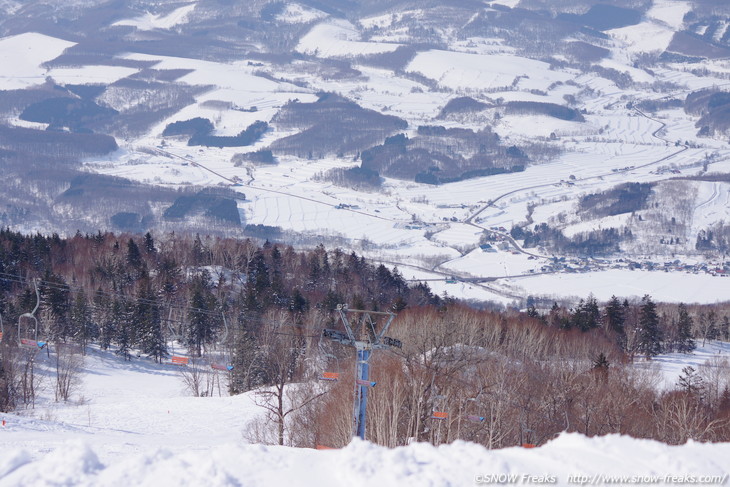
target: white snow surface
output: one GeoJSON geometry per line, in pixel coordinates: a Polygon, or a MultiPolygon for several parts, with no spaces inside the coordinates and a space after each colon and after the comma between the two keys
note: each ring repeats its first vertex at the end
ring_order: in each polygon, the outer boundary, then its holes
{"type": "MultiPolygon", "coordinates": [[[[696,339],[696,349],[690,354],[676,352],[657,355],[650,360],[635,362],[635,367],[646,370],[658,371],[659,381],[657,385],[660,389],[669,390],[675,389],[685,367],[689,366],[700,372],[703,366],[717,366],[713,361],[730,360],[730,343],[714,340],[709,340],[705,342],[696,339]]],[[[730,377],[726,376],[720,378],[719,388],[720,392],[725,385],[729,385],[730,377]]]]}
{"type": "Polygon", "coordinates": [[[483,89],[506,88],[514,85],[522,89],[539,89],[544,90],[556,81],[566,81],[570,77],[566,74],[550,70],[547,63],[517,56],[504,54],[497,55],[475,54],[437,50],[431,50],[417,54],[407,67],[405,71],[416,72],[437,81],[442,85],[454,89],[479,87],[483,89]]]}
{"type": "Polygon", "coordinates": [[[509,288],[516,292],[520,290],[528,295],[570,297],[585,297],[589,291],[599,300],[608,300],[613,295],[624,297],[641,297],[649,293],[654,300],[661,302],[677,302],[711,304],[726,301],[730,287],[730,279],[704,273],[696,274],[681,272],[656,272],[621,269],[608,270],[574,274],[549,274],[511,279],[507,281],[509,288]]]}
{"type": "Polygon", "coordinates": [[[671,485],[674,478],[705,476],[717,477],[715,485],[725,481],[729,471],[727,459],[730,454],[730,444],[694,444],[672,447],[650,441],[618,436],[589,439],[577,434],[563,434],[539,449],[510,448],[491,452],[478,445],[462,442],[436,447],[424,443],[391,449],[356,440],[342,450],[328,451],[247,445],[221,445],[204,452],[191,451],[172,453],[166,449],[128,456],[112,463],[102,463],[93,450],[83,443],[69,443],[35,461],[22,451],[6,453],[0,463],[0,486],[40,485],[196,485],[219,486],[244,485],[248,487],[288,485],[326,487],[378,485],[382,487],[480,485],[493,476],[514,475],[523,484],[544,482],[553,485],[569,485],[569,480],[580,476],[601,479],[595,483],[602,485],[607,479],[640,476],[653,485],[671,485]]]}
{"type": "Polygon", "coordinates": [[[353,24],[344,20],[328,20],[315,26],[301,38],[296,50],[302,53],[311,54],[321,57],[335,57],[372,54],[390,52],[396,50],[401,44],[387,43],[365,42],[360,40],[360,34],[353,24]]]}
{"type": "Polygon", "coordinates": [[[679,0],[654,0],[653,5],[647,13],[646,16],[657,20],[664,23],[677,30],[681,29],[684,24],[684,18],[685,14],[692,10],[692,3],[679,0]]]}
{"type": "Polygon", "coordinates": [[[0,89],[5,90],[23,89],[32,86],[42,84],[48,74],[48,70],[41,65],[46,62],[50,61],[62,54],[64,50],[76,44],[75,43],[37,33],[30,32],[0,39],[0,89]]]}
{"type": "Polygon", "coordinates": [[[674,30],[664,25],[650,21],[646,21],[639,24],[611,30],[607,32],[614,38],[624,42],[624,47],[629,53],[650,52],[662,52],[667,48],[674,35],[674,30]]]}
{"type": "Polygon", "coordinates": [[[168,30],[178,25],[186,23],[190,15],[196,7],[195,3],[178,8],[166,15],[158,15],[148,12],[142,16],[131,19],[121,20],[112,25],[128,26],[132,26],[142,31],[149,31],[157,29],[168,30]]]}
{"type": "Polygon", "coordinates": [[[138,69],[120,66],[92,65],[85,65],[87,66],[73,67],[54,68],[48,71],[47,75],[52,78],[55,82],[63,84],[110,84],[139,72],[138,69]]]}

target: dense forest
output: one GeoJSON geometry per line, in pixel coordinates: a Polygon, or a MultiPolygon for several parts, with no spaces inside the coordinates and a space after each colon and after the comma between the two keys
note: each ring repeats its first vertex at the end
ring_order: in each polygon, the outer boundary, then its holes
{"type": "Polygon", "coordinates": [[[730,339],[730,311],[727,307],[656,304],[649,295],[636,302],[614,298],[601,304],[591,296],[571,306],[554,305],[549,309],[536,309],[529,301],[525,311],[475,309],[446,296],[435,296],[424,283],[407,283],[397,270],[374,264],[353,253],[316,247],[305,252],[267,242],[182,235],[78,234],[72,238],[22,234],[7,230],[0,231],[0,313],[3,331],[0,353],[0,411],[33,407],[36,382],[34,359],[40,352],[56,359],[56,399],[68,400],[73,371],[90,345],[115,352],[119,361],[144,360],[165,364],[184,348],[189,361],[179,372],[192,395],[220,394],[222,381],[232,395],[252,390],[268,414],[264,422],[251,425],[246,434],[259,441],[306,446],[347,444],[351,435],[352,351],[325,337],[323,329],[342,329],[338,305],[345,304],[352,310],[388,311],[397,314],[388,334],[403,346],[376,352],[371,362],[373,380],[380,384],[370,392],[368,439],[388,446],[402,445],[414,439],[436,443],[465,439],[494,448],[526,443],[542,444],[564,430],[593,435],[619,433],[680,444],[688,439],[714,441],[730,439],[730,364],[722,358],[696,369],[687,367],[673,388],[659,388],[653,375],[635,364],[667,351],[690,353],[701,340],[730,339]],[[315,380],[325,371],[340,373],[340,380],[330,383],[315,380]]]}

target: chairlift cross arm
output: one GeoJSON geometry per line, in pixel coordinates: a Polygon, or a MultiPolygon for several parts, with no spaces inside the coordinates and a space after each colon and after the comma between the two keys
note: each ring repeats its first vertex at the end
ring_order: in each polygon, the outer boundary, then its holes
{"type": "Polygon", "coordinates": [[[363,320],[366,320],[371,341],[375,348],[382,348],[374,345],[380,345],[383,339],[396,315],[392,312],[372,311],[353,309],[349,309],[346,305],[342,304],[336,307],[345,328],[349,339],[354,342],[357,341],[356,335],[346,315],[347,312],[358,313],[363,314],[363,320]],[[387,316],[387,320],[379,332],[376,329],[376,324],[371,315],[380,316],[387,316]]]}
{"type": "MultiPolygon", "coordinates": [[[[356,340],[352,327],[349,321],[346,316],[347,308],[342,305],[338,305],[337,310],[339,314],[347,335],[347,339],[353,342],[356,340]]],[[[330,337],[342,342],[339,338],[330,337]]]]}

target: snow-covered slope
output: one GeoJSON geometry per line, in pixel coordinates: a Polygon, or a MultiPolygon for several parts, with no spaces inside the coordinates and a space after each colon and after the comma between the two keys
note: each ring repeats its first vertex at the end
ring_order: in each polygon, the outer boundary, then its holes
{"type": "Polygon", "coordinates": [[[40,373],[46,377],[41,383],[35,409],[23,411],[20,416],[0,415],[7,422],[0,433],[0,449],[5,450],[11,446],[24,447],[35,453],[50,449],[60,448],[64,442],[72,439],[86,441],[104,459],[141,450],[167,448],[177,451],[206,450],[219,444],[240,441],[242,432],[248,422],[259,412],[248,395],[228,396],[224,376],[216,383],[210,397],[200,398],[192,397],[186,389],[178,366],[154,363],[148,359],[134,357],[128,362],[110,352],[91,349],[84,359],[80,375],[81,381],[68,403],[54,402],[53,369],[54,354],[49,358],[41,353],[36,358],[40,373]]]}
{"type": "Polygon", "coordinates": [[[118,21],[112,25],[126,25],[135,27],[139,30],[170,29],[180,24],[185,23],[192,12],[194,11],[196,4],[193,3],[179,8],[165,15],[156,15],[149,12],[142,16],[133,19],[129,19],[118,21]]]}
{"type": "MultiPolygon", "coordinates": [[[[51,370],[53,363],[38,354],[38,373],[47,375],[40,388],[36,408],[13,414],[0,414],[0,487],[60,485],[114,486],[119,485],[191,485],[266,487],[291,484],[304,487],[366,486],[375,483],[384,487],[432,485],[455,486],[497,483],[505,475],[517,475],[516,484],[546,483],[566,486],[587,475],[596,486],[624,476],[654,478],[653,485],[677,484],[679,477],[721,476],[709,485],[720,485],[730,472],[730,444],[694,444],[672,447],[652,441],[616,436],[589,438],[576,434],[564,434],[537,449],[511,448],[490,451],[478,445],[462,442],[436,447],[424,443],[391,449],[356,440],[343,450],[325,451],[249,444],[242,434],[248,422],[263,414],[250,395],[226,396],[225,382],[208,397],[193,397],[184,389],[178,368],[135,357],[127,363],[113,353],[92,349],[84,359],[82,382],[69,403],[54,403],[51,370]]],[[[728,344],[713,341],[690,355],[673,354],[657,356],[651,363],[638,363],[639,368],[656,368],[666,378],[663,387],[671,388],[684,365],[699,366],[710,358],[727,355],[728,344]]]]}
{"type": "Polygon", "coordinates": [[[74,43],[40,34],[31,32],[0,39],[0,89],[7,90],[22,89],[30,86],[42,84],[49,71],[41,66],[45,62],[49,61],[59,56],[66,49],[74,45],[74,43]]]}

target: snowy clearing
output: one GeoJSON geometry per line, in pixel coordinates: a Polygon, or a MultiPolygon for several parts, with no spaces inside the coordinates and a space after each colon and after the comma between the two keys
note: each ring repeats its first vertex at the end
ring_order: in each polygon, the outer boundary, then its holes
{"type": "Polygon", "coordinates": [[[194,3],[189,5],[181,7],[166,15],[156,15],[149,12],[139,17],[132,19],[126,19],[117,22],[111,25],[130,26],[142,31],[149,31],[157,29],[166,30],[187,22],[190,15],[195,9],[197,4],[194,3]]]}
{"type": "Polygon", "coordinates": [[[437,81],[441,85],[455,90],[460,89],[477,87],[481,90],[510,87],[514,85],[524,90],[537,89],[545,90],[548,86],[557,81],[565,81],[571,77],[567,74],[550,70],[548,64],[543,62],[521,57],[509,55],[484,55],[435,50],[419,53],[407,67],[406,71],[419,73],[437,81]]]}
{"type": "Polygon", "coordinates": [[[709,340],[703,344],[702,340],[696,340],[697,347],[692,354],[674,353],[666,353],[658,355],[647,361],[639,361],[633,365],[641,370],[651,370],[659,372],[660,376],[660,380],[657,386],[663,389],[667,390],[676,389],[679,377],[683,374],[682,369],[688,366],[693,367],[696,371],[700,370],[703,365],[711,365],[710,361],[715,359],[724,360],[730,360],[730,343],[713,340],[709,340]]]}
{"type": "Polygon", "coordinates": [[[75,45],[75,43],[37,33],[27,33],[0,39],[0,89],[7,90],[22,89],[30,86],[42,84],[49,71],[41,65],[46,62],[50,61],[62,54],[65,49],[75,45]]]}
{"type": "Polygon", "coordinates": [[[398,48],[401,44],[387,43],[361,42],[359,33],[351,23],[341,20],[331,20],[317,25],[301,38],[295,51],[322,57],[334,57],[371,54],[391,52],[398,48]]]}

